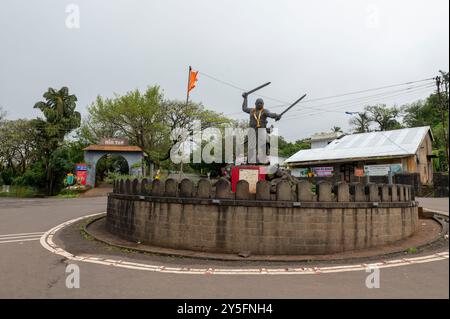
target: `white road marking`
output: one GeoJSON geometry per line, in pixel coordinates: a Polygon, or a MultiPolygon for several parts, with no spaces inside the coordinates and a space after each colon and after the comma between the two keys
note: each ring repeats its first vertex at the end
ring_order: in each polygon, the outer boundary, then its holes
{"type": "Polygon", "coordinates": [[[32,233],[22,233],[10,234],[6,234],[0,235],[0,239],[4,237],[9,237],[16,236],[20,237],[25,236],[37,236],[37,235],[41,236],[46,232],[34,232],[32,233]]]}
{"type": "Polygon", "coordinates": [[[10,240],[0,241],[0,244],[9,243],[19,242],[30,241],[40,240],[40,237],[35,237],[37,238],[30,238],[22,239],[10,240]]]}
{"type": "Polygon", "coordinates": [[[39,238],[45,233],[43,232],[36,232],[32,233],[26,233],[8,234],[0,235],[0,244],[11,243],[29,241],[33,241],[41,239],[39,238]]]}
{"type": "Polygon", "coordinates": [[[184,267],[170,267],[140,263],[128,262],[120,260],[110,259],[105,259],[98,256],[77,256],[72,254],[57,246],[53,241],[53,236],[61,229],[71,224],[83,219],[100,215],[105,213],[97,213],[73,219],[54,227],[48,231],[40,238],[40,242],[43,247],[53,253],[63,256],[70,260],[87,262],[97,264],[116,267],[131,269],[165,273],[178,274],[225,275],[314,275],[327,273],[331,273],[355,271],[365,271],[368,266],[376,266],[380,268],[387,268],[411,265],[445,260],[449,258],[449,252],[445,251],[426,256],[389,260],[385,260],[368,264],[356,264],[326,267],[318,267],[306,268],[302,267],[296,268],[227,268],[217,269],[209,267],[196,269],[184,267]]]}

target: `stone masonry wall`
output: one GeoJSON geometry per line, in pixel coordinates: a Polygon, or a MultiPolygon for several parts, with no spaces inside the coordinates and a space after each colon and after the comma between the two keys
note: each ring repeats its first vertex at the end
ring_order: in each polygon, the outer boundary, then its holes
{"type": "Polygon", "coordinates": [[[340,183],[333,185],[327,182],[319,183],[315,188],[318,192],[312,193],[313,186],[305,180],[292,187],[287,181],[277,183],[275,193],[270,192],[270,182],[258,181],[256,194],[249,194],[247,181],[239,181],[236,193],[232,193],[229,182],[223,179],[212,185],[209,180],[203,179],[196,185],[186,178],[179,183],[169,178],[166,182],[155,181],[151,184],[145,180],[141,182],[128,180],[114,182],[114,191],[108,195],[107,230],[127,240],[162,247],[210,252],[227,253],[247,252],[264,255],[278,255],[325,254],[379,246],[406,238],[415,232],[418,222],[417,204],[412,197],[411,187],[407,185],[350,184],[340,183]]]}

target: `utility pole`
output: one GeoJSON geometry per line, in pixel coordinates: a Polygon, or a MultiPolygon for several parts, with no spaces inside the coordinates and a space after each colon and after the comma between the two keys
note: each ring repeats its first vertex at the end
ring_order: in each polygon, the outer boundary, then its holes
{"type": "Polygon", "coordinates": [[[448,171],[449,163],[449,152],[448,137],[445,123],[445,116],[444,112],[445,108],[442,102],[440,87],[441,85],[441,78],[442,77],[438,76],[435,78],[437,89],[438,101],[441,119],[441,122],[443,126],[443,134],[445,146],[445,154],[447,162],[447,169],[448,171]]]}

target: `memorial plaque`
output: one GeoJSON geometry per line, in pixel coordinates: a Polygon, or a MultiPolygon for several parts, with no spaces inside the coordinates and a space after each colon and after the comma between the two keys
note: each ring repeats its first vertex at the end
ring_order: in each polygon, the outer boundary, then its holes
{"type": "Polygon", "coordinates": [[[256,193],[256,183],[258,182],[259,178],[259,171],[254,169],[243,169],[239,170],[239,180],[244,180],[248,182],[249,184],[249,192],[252,193],[256,193]]]}
{"type": "Polygon", "coordinates": [[[231,177],[232,191],[236,193],[236,185],[239,180],[246,180],[249,184],[249,193],[256,193],[256,184],[258,180],[265,180],[264,167],[260,166],[244,165],[246,166],[236,166],[232,167],[231,173],[231,177]]]}

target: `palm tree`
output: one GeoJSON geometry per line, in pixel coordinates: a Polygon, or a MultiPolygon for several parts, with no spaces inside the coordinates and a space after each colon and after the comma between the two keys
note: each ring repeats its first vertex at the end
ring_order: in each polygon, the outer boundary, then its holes
{"type": "Polygon", "coordinates": [[[343,133],[342,128],[337,126],[333,126],[331,129],[332,132],[337,133],[343,133]]]}
{"type": "Polygon", "coordinates": [[[81,122],[81,116],[79,112],[75,111],[77,99],[75,95],[69,94],[68,87],[63,87],[59,90],[50,88],[43,95],[45,100],[37,102],[33,107],[40,109],[46,119],[38,118],[32,121],[37,131],[37,138],[39,145],[46,172],[47,195],[52,195],[54,190],[54,176],[51,161],[51,157],[53,153],[60,145],[63,141],[65,136],[73,130],[79,127],[81,122]]]}
{"type": "Polygon", "coordinates": [[[371,120],[367,112],[363,112],[361,113],[356,113],[358,114],[354,117],[350,119],[350,124],[354,126],[354,131],[355,133],[359,133],[370,132],[369,128],[370,126],[371,120]]]}

